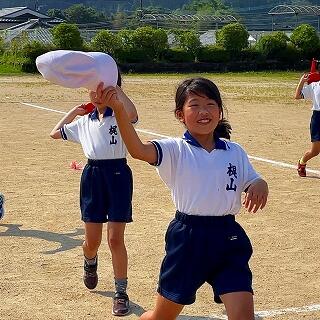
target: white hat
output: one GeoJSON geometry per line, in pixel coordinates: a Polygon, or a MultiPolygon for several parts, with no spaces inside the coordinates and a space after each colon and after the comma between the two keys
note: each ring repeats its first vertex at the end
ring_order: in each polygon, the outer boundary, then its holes
{"type": "Polygon", "coordinates": [[[55,84],[70,88],[78,88],[83,87],[95,91],[100,82],[104,82],[104,87],[111,86],[116,86],[118,78],[118,71],[117,64],[111,56],[107,54],[99,52],[86,52],[66,50],[56,50],[44,54],[37,57],[36,61],[36,65],[39,71],[45,79],[55,84]]]}

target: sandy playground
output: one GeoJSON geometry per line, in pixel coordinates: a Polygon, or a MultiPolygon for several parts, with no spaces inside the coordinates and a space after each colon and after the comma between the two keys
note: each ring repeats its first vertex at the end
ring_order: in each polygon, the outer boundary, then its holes
{"type": "MultiPolygon", "coordinates": [[[[0,223],[0,320],[53,320],[115,319],[111,314],[112,296],[114,288],[110,255],[105,239],[100,250],[99,283],[95,291],[87,291],[82,282],[82,252],[81,245],[84,231],[80,219],[78,202],[80,171],[71,170],[68,165],[72,160],[85,161],[80,145],[50,139],[49,132],[66,111],[76,104],[88,100],[86,90],[66,89],[50,84],[39,76],[0,76],[0,191],[6,195],[6,216],[0,223]]],[[[291,320],[295,319],[320,320],[320,219],[320,157],[310,161],[308,178],[299,178],[295,169],[296,162],[309,145],[310,102],[292,100],[298,76],[293,80],[255,76],[209,75],[220,88],[233,130],[232,139],[240,143],[252,157],[252,163],[268,182],[270,190],[269,203],[265,210],[257,214],[248,214],[243,209],[237,218],[250,236],[254,249],[251,265],[254,277],[256,319],[291,320]]],[[[134,175],[134,222],[126,228],[126,237],[129,259],[129,293],[133,312],[125,319],[137,319],[143,311],[153,306],[160,263],[164,253],[164,232],[175,211],[169,193],[152,166],[129,158],[134,175]]],[[[174,94],[177,83],[187,76],[137,76],[124,76],[124,88],[136,103],[139,113],[139,134],[144,140],[156,138],[154,134],[180,136],[185,130],[173,116],[174,94]]],[[[178,320],[212,320],[225,319],[223,307],[214,303],[210,286],[203,286],[198,292],[196,303],[184,309],[178,320]]]]}

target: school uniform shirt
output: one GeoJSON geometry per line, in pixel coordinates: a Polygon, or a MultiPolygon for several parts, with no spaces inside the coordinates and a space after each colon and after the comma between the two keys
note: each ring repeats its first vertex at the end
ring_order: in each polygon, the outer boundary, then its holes
{"type": "Polygon", "coordinates": [[[98,112],[96,109],[88,115],[82,116],[70,123],[63,126],[60,130],[62,139],[67,140],[81,144],[84,154],[86,158],[95,160],[108,159],[116,159],[125,158],[127,154],[127,149],[121,137],[119,129],[115,117],[111,108],[107,108],[102,119],[99,122],[98,112]]]}
{"type": "Polygon", "coordinates": [[[241,193],[248,188],[250,184],[260,177],[250,163],[246,153],[239,144],[222,139],[215,139],[215,149],[208,153],[187,131],[184,135],[183,139],[179,138],[171,138],[152,141],[156,148],[158,155],[158,161],[155,165],[161,178],[170,190],[173,201],[177,210],[190,215],[209,216],[222,216],[230,214],[234,215],[238,213],[241,207],[241,193]]]}
{"type": "Polygon", "coordinates": [[[301,92],[303,96],[304,99],[311,99],[313,102],[312,110],[319,111],[320,111],[320,82],[313,82],[305,86],[304,84],[304,86],[301,92]]]}

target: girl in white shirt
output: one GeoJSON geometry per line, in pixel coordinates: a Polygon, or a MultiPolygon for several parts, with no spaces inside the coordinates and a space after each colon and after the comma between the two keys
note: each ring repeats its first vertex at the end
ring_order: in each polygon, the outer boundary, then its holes
{"type": "MultiPolygon", "coordinates": [[[[312,115],[310,121],[310,130],[311,146],[309,150],[304,153],[304,154],[298,162],[297,170],[300,177],[306,177],[306,166],[308,161],[317,156],[320,152],[320,81],[309,83],[310,74],[303,74],[296,88],[295,99],[308,99],[313,102],[312,109],[312,115]]],[[[320,71],[315,71],[318,73],[320,71]]]]}
{"type": "Polygon", "coordinates": [[[230,136],[231,127],[224,117],[222,102],[219,91],[214,83],[204,78],[192,78],[182,82],[177,90],[175,115],[185,126],[187,130],[182,139],[171,138],[143,143],[136,133],[114,88],[110,87],[103,90],[99,84],[94,103],[109,105],[114,111],[121,134],[130,154],[135,158],[155,165],[160,176],[170,190],[176,209],[175,217],[171,222],[165,235],[166,253],[161,266],[157,299],[155,309],[144,313],[140,320],[176,319],[185,305],[195,302],[196,292],[206,281],[212,286],[216,303],[224,303],[229,320],[254,320],[252,276],[248,263],[252,253],[251,243],[245,232],[235,220],[235,215],[239,212],[241,205],[241,194],[245,191],[244,206],[250,212],[255,212],[259,209],[263,209],[267,201],[268,191],[267,183],[256,173],[249,161],[246,153],[238,144],[227,140],[230,136]]]}

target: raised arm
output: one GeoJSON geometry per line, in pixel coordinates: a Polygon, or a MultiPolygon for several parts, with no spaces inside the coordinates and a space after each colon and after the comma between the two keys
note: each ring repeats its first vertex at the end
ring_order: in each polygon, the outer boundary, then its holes
{"type": "Polygon", "coordinates": [[[123,102],[124,107],[128,115],[130,121],[133,123],[137,122],[138,118],[138,114],[136,108],[134,104],[121,88],[118,86],[116,87],[117,95],[118,97],[121,102],[123,102]]]}
{"type": "Polygon", "coordinates": [[[124,102],[120,98],[121,93],[118,88],[110,87],[103,90],[101,83],[97,89],[95,95],[90,94],[91,102],[99,106],[103,106],[107,105],[113,109],[117,122],[122,138],[124,141],[129,152],[133,158],[145,161],[152,164],[157,162],[157,152],[154,145],[150,142],[146,143],[142,143],[133,126],[130,119],[124,102]]]}
{"type": "Polygon", "coordinates": [[[307,74],[303,74],[301,77],[299,82],[296,88],[295,95],[295,99],[303,99],[303,97],[302,92],[301,92],[304,85],[308,80],[309,75],[307,74]]]}
{"type": "Polygon", "coordinates": [[[52,130],[50,134],[50,136],[54,139],[62,139],[60,129],[61,128],[66,124],[70,123],[74,120],[76,116],[83,116],[85,113],[84,105],[79,105],[81,106],[76,106],[69,111],[56,125],[52,130]]]}

